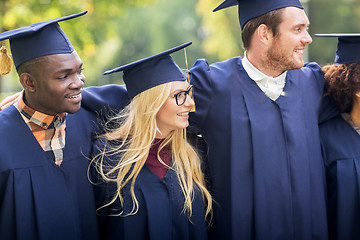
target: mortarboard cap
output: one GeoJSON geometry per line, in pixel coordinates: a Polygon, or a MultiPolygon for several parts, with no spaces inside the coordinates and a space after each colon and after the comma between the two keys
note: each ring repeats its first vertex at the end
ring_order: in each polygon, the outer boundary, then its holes
{"type": "Polygon", "coordinates": [[[4,32],[0,34],[0,42],[9,38],[13,60],[16,67],[27,61],[38,57],[55,54],[72,53],[74,49],[69,39],[59,26],[58,22],[67,20],[81,16],[87,13],[86,11],[80,13],[62,17],[47,21],[36,23],[17,29],[4,32]]]}
{"type": "Polygon", "coordinates": [[[304,9],[299,0],[225,0],[218,6],[213,10],[213,12],[236,5],[240,6],[238,7],[239,21],[242,29],[248,21],[252,19],[274,10],[286,7],[296,7],[304,9]]]}
{"type": "Polygon", "coordinates": [[[360,61],[360,34],[352,33],[340,33],[336,34],[315,34],[315,36],[322,37],[338,37],[338,43],[334,62],[337,64],[345,64],[360,61]]]}
{"type": "Polygon", "coordinates": [[[130,99],[134,98],[136,95],[146,90],[156,86],[162,84],[173,81],[184,81],[188,79],[183,72],[171,57],[170,54],[182,49],[192,44],[192,42],[188,42],[158,54],[133,62],[119,67],[105,72],[105,75],[117,72],[123,71],[123,79],[126,85],[128,93],[130,99]]]}

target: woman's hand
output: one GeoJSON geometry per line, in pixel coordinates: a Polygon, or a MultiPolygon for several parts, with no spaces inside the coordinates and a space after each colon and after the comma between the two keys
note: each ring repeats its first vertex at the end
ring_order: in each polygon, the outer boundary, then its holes
{"type": "Polygon", "coordinates": [[[6,97],[0,104],[0,110],[2,110],[10,106],[19,100],[21,96],[23,93],[23,91],[19,92],[11,96],[6,97]]]}

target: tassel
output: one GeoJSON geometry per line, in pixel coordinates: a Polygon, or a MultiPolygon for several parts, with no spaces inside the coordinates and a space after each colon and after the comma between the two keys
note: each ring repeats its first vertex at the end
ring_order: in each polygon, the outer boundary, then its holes
{"type": "Polygon", "coordinates": [[[196,110],[196,106],[194,105],[190,110],[189,112],[195,112],[196,110]]]}
{"type": "MultiPolygon", "coordinates": [[[[190,80],[190,76],[189,71],[187,57],[186,48],[184,48],[185,61],[187,70],[187,80],[189,84],[191,84],[190,80]]],[[[196,108],[195,104],[193,105],[195,106],[191,107],[190,112],[195,112],[196,108]]],[[[195,102],[194,97],[192,97],[192,100],[195,102]]]]}
{"type": "Polygon", "coordinates": [[[10,73],[11,71],[12,65],[12,61],[10,57],[7,52],[7,50],[5,46],[2,46],[0,49],[0,75],[5,75],[10,73]]]}

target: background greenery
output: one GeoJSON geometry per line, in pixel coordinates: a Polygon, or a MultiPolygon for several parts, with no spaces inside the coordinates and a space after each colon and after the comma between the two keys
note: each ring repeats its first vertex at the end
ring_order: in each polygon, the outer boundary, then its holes
{"type": "MultiPolygon", "coordinates": [[[[88,10],[88,14],[82,17],[65,22],[60,23],[61,27],[67,34],[84,62],[86,80],[86,86],[113,83],[122,83],[122,77],[120,73],[106,76],[101,75],[104,71],[160,52],[188,41],[194,42],[187,50],[188,62],[190,67],[198,58],[205,58],[211,63],[243,54],[237,12],[237,6],[214,13],[211,11],[223,0],[80,0],[0,0],[0,32],[21,27],[33,23],[88,10]]],[[[303,0],[302,2],[305,7],[311,23],[309,30],[312,36],[316,33],[332,33],[343,32],[360,33],[360,0],[303,0]]],[[[315,61],[322,65],[333,62],[337,39],[313,37],[313,42],[308,49],[307,61],[315,61]]],[[[0,76],[0,100],[14,92],[22,90],[14,68],[11,74],[4,76],[0,76]]],[[[176,61],[182,68],[186,68],[183,51],[172,55],[176,61]]],[[[8,46],[8,41],[1,43],[8,46]]]]}

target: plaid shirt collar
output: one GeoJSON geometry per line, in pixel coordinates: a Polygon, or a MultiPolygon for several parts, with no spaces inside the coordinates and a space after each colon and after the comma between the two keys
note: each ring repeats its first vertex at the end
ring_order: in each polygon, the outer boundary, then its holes
{"type": "Polygon", "coordinates": [[[23,100],[23,97],[21,97],[18,103],[18,108],[21,114],[31,121],[33,123],[46,130],[47,129],[56,128],[64,122],[66,118],[66,113],[61,113],[54,116],[48,115],[34,110],[25,104],[23,100]]]}
{"type": "Polygon", "coordinates": [[[66,117],[67,113],[63,113],[53,116],[45,114],[39,112],[34,110],[25,104],[22,96],[16,105],[15,105],[27,125],[42,148],[54,161],[57,166],[60,166],[63,160],[63,150],[65,147],[66,123],[66,117]]]}

